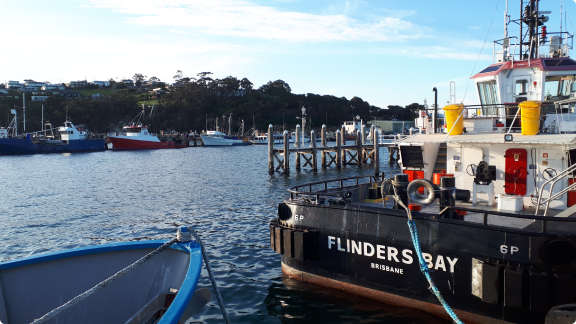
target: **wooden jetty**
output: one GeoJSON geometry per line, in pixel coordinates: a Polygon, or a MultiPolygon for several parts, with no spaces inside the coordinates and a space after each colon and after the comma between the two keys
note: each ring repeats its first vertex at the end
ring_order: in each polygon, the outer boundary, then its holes
{"type": "MultiPolygon", "coordinates": [[[[375,126],[371,126],[371,133],[372,143],[367,145],[364,131],[357,130],[355,143],[346,146],[344,136],[344,126],[336,132],[336,141],[335,146],[329,146],[327,141],[326,132],[326,125],[322,126],[320,146],[317,145],[316,134],[312,129],[310,136],[310,143],[309,147],[304,147],[304,143],[300,143],[300,125],[296,125],[296,136],[294,148],[289,148],[289,136],[288,131],[284,131],[283,136],[283,146],[279,148],[274,147],[273,136],[268,135],[268,152],[269,172],[273,173],[277,171],[290,172],[290,154],[295,153],[295,167],[298,171],[303,167],[310,166],[313,170],[317,170],[318,165],[317,156],[319,151],[321,158],[321,168],[327,168],[333,165],[338,168],[344,165],[356,165],[360,166],[366,163],[374,163],[375,175],[380,175],[379,164],[380,163],[379,150],[382,147],[387,147],[389,151],[389,162],[392,163],[396,161],[393,155],[399,151],[395,143],[380,143],[376,131],[375,126]]],[[[273,126],[269,124],[268,134],[273,134],[273,126]]]]}

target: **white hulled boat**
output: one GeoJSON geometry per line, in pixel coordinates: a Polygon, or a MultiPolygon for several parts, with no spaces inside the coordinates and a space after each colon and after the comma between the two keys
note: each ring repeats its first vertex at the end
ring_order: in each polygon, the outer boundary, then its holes
{"type": "Polygon", "coordinates": [[[246,139],[239,139],[238,137],[230,136],[222,132],[218,131],[208,131],[204,134],[200,135],[205,146],[234,146],[247,145],[252,144],[246,139]]]}

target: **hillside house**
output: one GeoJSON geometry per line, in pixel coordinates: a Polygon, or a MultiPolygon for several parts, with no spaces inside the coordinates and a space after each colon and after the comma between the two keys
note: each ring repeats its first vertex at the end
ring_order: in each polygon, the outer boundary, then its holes
{"type": "Polygon", "coordinates": [[[166,90],[162,88],[157,88],[148,92],[150,96],[150,99],[157,99],[161,98],[165,93],[166,95],[166,90]]]}
{"type": "Polygon", "coordinates": [[[65,89],[65,87],[61,85],[57,84],[46,84],[40,88],[40,90],[45,91],[64,91],[65,89]]]}
{"type": "Polygon", "coordinates": [[[85,80],[81,80],[83,81],[71,81],[69,84],[70,87],[73,88],[83,88],[87,86],[87,81],[85,80]]]}
{"type": "Polygon", "coordinates": [[[92,83],[99,86],[100,87],[106,87],[110,86],[110,81],[93,81],[92,83]]]}
{"type": "Polygon", "coordinates": [[[68,90],[60,92],[60,95],[64,97],[68,100],[70,100],[79,99],[81,96],[82,95],[78,92],[70,90],[68,90]]]}

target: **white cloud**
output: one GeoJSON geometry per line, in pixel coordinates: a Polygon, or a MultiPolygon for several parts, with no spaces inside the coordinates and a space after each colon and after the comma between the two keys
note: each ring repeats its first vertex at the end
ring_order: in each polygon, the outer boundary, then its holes
{"type": "MultiPolygon", "coordinates": [[[[375,41],[392,42],[427,37],[424,29],[417,25],[397,17],[376,17],[367,22],[358,21],[343,14],[323,15],[284,11],[268,6],[257,5],[246,1],[220,0],[177,0],[173,1],[149,0],[130,0],[119,2],[115,0],[85,0],[93,7],[110,9],[132,15],[127,21],[134,24],[153,26],[171,26],[179,29],[188,28],[196,33],[215,35],[298,42],[355,41],[375,41]]],[[[359,1],[346,1],[343,12],[353,11],[359,5],[359,1]]]]}
{"type": "MultiPolygon", "coordinates": [[[[474,61],[479,59],[478,53],[474,53],[469,49],[460,49],[451,47],[435,46],[423,46],[419,47],[415,46],[410,46],[406,47],[402,46],[403,47],[396,47],[376,48],[371,52],[375,54],[395,55],[399,56],[421,58],[440,59],[463,60],[472,60],[474,61]]],[[[480,60],[491,60],[491,55],[485,54],[480,56],[480,60]]]]}
{"type": "Polygon", "coordinates": [[[323,13],[329,15],[336,15],[341,14],[348,15],[354,13],[360,6],[360,5],[364,3],[364,1],[360,0],[354,0],[352,1],[340,1],[337,3],[332,4],[327,7],[323,10],[323,13]]]}
{"type": "Polygon", "coordinates": [[[416,14],[417,12],[414,10],[396,10],[382,9],[379,11],[386,13],[388,16],[400,18],[411,16],[416,14]]]}

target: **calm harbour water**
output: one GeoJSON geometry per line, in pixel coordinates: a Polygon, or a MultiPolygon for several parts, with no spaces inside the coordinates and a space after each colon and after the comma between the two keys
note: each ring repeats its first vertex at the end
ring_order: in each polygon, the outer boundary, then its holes
{"type": "MultiPolygon", "coordinates": [[[[269,248],[269,221],[277,214],[277,204],[287,197],[287,188],[300,184],[341,177],[373,174],[373,166],[347,166],[339,170],[332,168],[315,172],[307,168],[299,172],[292,168],[289,176],[268,173],[267,146],[246,146],[242,147],[204,147],[169,150],[37,155],[0,157],[0,261],[60,250],[110,242],[173,238],[178,227],[191,225],[200,233],[206,245],[213,270],[232,323],[451,323],[419,311],[386,305],[370,300],[290,279],[282,274],[279,255],[269,248]]],[[[190,323],[223,323],[214,295],[212,301],[191,319],[190,323]]],[[[381,150],[381,171],[388,171],[387,151],[381,150]]],[[[204,269],[198,287],[212,289],[204,269]]]]}

